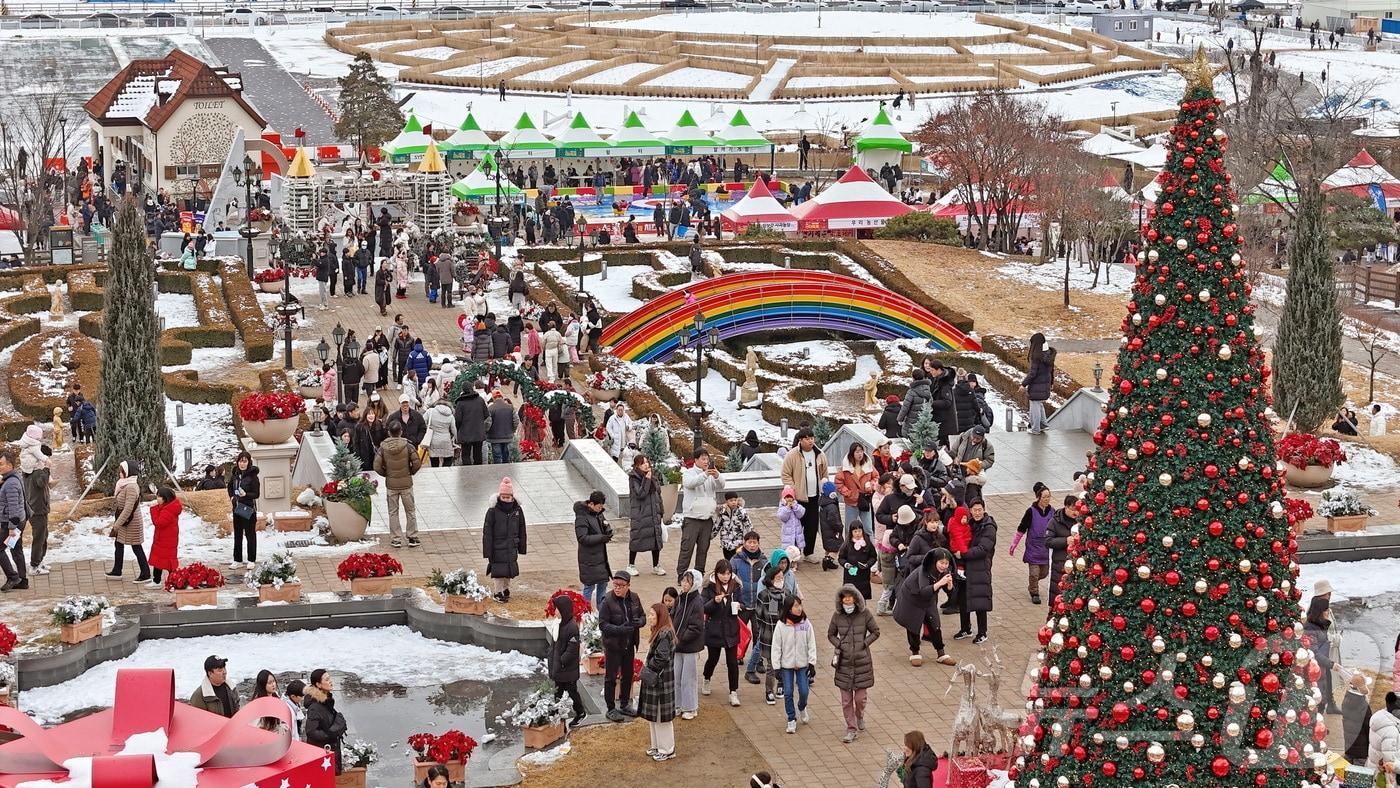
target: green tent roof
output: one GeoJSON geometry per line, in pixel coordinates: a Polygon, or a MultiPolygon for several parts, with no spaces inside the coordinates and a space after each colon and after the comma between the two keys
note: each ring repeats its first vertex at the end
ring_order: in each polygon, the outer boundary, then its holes
{"type": "Polygon", "coordinates": [[[893,125],[889,119],[884,108],[880,108],[876,116],[868,128],[857,137],[854,144],[857,153],[869,150],[894,150],[906,153],[912,152],[913,146],[893,125]]]}
{"type": "Polygon", "coordinates": [[[1253,190],[1245,196],[1244,203],[1253,205],[1275,203],[1291,203],[1296,202],[1298,196],[1295,182],[1291,173],[1282,162],[1278,162],[1267,177],[1253,190]]]}
{"type": "Polygon", "coordinates": [[[664,142],[646,128],[635,111],[631,111],[627,117],[621,129],[608,140],[615,146],[624,147],[652,147],[659,148],[664,147],[664,142]]]}
{"type": "Polygon", "coordinates": [[[482,130],[472,114],[468,113],[458,130],[451,135],[445,142],[442,147],[447,150],[482,150],[495,146],[487,134],[482,130]]]}
{"type": "Polygon", "coordinates": [[[765,146],[770,143],[752,127],[741,109],[736,111],[729,124],[717,134],[725,144],[732,146],[765,146]]]}
{"type": "MultiPolygon", "coordinates": [[[[474,171],[452,185],[451,192],[460,199],[467,199],[472,197],[485,198],[494,198],[497,193],[497,185],[495,177],[497,166],[495,159],[490,153],[486,153],[474,171]]],[[[499,187],[502,198],[518,198],[526,193],[512,183],[502,174],[499,187]]]]}
{"type": "Polygon", "coordinates": [[[513,130],[502,138],[501,142],[509,149],[528,150],[554,149],[556,145],[545,137],[537,128],[526,112],[522,112],[513,130]]]}
{"type": "Polygon", "coordinates": [[[554,143],[559,148],[582,148],[595,149],[612,147],[611,143],[602,139],[587,121],[582,112],[577,112],[567,129],[555,138],[554,143]]]}
{"type": "Polygon", "coordinates": [[[713,145],[717,142],[706,135],[698,125],[689,111],[685,110],[675,126],[665,138],[672,144],[698,146],[713,145]]]}

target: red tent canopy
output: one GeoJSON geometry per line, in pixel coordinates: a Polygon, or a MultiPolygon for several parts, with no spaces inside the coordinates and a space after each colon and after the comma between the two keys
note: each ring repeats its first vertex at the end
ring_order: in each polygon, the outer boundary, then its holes
{"type": "Polygon", "coordinates": [[[6,207],[0,206],[0,231],[24,230],[22,219],[16,210],[6,207]]]}
{"type": "Polygon", "coordinates": [[[803,224],[822,222],[833,229],[868,226],[882,226],[887,219],[911,212],[912,208],[891,195],[871,179],[861,167],[853,166],[835,183],[828,187],[811,200],[795,207],[791,213],[803,224]]]}

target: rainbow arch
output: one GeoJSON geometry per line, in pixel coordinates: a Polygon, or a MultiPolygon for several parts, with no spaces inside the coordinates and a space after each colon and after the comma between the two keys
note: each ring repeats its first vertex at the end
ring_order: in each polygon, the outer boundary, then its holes
{"type": "Polygon", "coordinates": [[[697,311],[705,314],[706,326],[718,328],[722,340],[771,329],[820,328],[876,339],[927,338],[934,349],[980,351],[981,344],[922,305],[878,285],[851,277],[824,271],[783,269],[771,271],[734,273],[697,282],[657,298],[612,322],[604,330],[599,343],[623,360],[646,363],[665,360],[679,348],[679,330],[692,325],[697,311]]]}

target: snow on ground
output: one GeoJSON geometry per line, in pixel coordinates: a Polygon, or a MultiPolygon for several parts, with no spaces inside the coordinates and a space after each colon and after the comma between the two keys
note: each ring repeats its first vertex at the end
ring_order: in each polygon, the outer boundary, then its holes
{"type": "Polygon", "coordinates": [[[947,55],[956,54],[956,50],[951,47],[943,46],[884,46],[876,45],[863,48],[866,53],[875,54],[913,54],[936,55],[947,55]]]}
{"type": "MultiPolygon", "coordinates": [[[[1044,290],[1058,291],[1062,289],[1065,270],[1063,261],[1053,261],[1042,264],[1036,264],[1016,258],[1003,258],[1007,261],[997,268],[999,273],[1010,279],[1030,284],[1044,290]]],[[[1069,267],[1070,291],[1082,291],[1113,295],[1129,293],[1133,274],[1119,265],[1113,272],[1109,282],[1105,284],[1106,270],[1100,270],[1098,286],[1091,288],[1094,276],[1089,266],[1071,262],[1069,267]]]]}
{"type": "Polygon", "coordinates": [[[756,345],[752,346],[756,353],[780,364],[785,364],[795,368],[793,377],[802,377],[800,367],[807,365],[830,367],[853,361],[853,354],[845,342],[830,340],[810,340],[790,343],[756,345]]]}
{"type": "Polygon", "coordinates": [[[976,23],[972,14],[937,14],[923,15],[868,13],[856,11],[786,12],[778,19],[761,17],[757,14],[738,11],[727,11],[702,14],[663,14],[633,19],[594,21],[594,26],[630,29],[701,33],[733,33],[737,31],[751,31],[765,27],[780,27],[783,35],[798,36],[934,37],[941,36],[976,37],[1004,34],[1007,29],[976,23]]]}
{"type": "Polygon", "coordinates": [[[585,84],[619,85],[641,74],[656,68],[658,64],[645,62],[637,62],[618,66],[584,77],[578,81],[585,84]]]}
{"type": "Polygon", "coordinates": [[[547,58],[530,56],[513,56],[445,70],[438,73],[444,76],[459,77],[481,77],[490,76],[533,63],[542,61],[547,58]]]}
{"type": "Polygon", "coordinates": [[[607,280],[601,280],[601,274],[584,276],[584,291],[595,296],[606,311],[617,313],[628,313],[647,303],[632,296],[632,280],[656,271],[649,265],[628,265],[626,266],[609,266],[607,280]]]}
{"type": "Polygon", "coordinates": [[[437,60],[447,60],[462,54],[464,51],[453,47],[443,46],[431,46],[418,49],[398,52],[398,54],[437,60]]]}
{"type": "Polygon", "coordinates": [[[214,404],[177,403],[167,397],[165,409],[166,424],[172,440],[173,457],[177,474],[184,472],[184,453],[187,448],[191,450],[191,467],[195,473],[201,473],[204,466],[211,464],[220,465],[234,460],[241,448],[233,429],[231,405],[214,404]],[[178,404],[183,413],[183,426],[176,426],[178,404]]]}
{"type": "Polygon", "coordinates": [[[573,750],[570,742],[565,742],[553,748],[528,753],[520,758],[520,762],[533,766],[540,766],[554,763],[566,756],[573,750]]]}
{"type": "Polygon", "coordinates": [[[1383,99],[1390,107],[1376,110],[1368,117],[1372,125],[1391,125],[1400,120],[1400,53],[1388,51],[1371,52],[1336,50],[1309,50],[1302,48],[1277,53],[1278,68],[1285,73],[1295,75],[1302,71],[1311,82],[1319,83],[1324,69],[1328,76],[1328,83],[1339,88],[1353,84],[1366,86],[1365,97],[1383,99]]]}
{"type": "Polygon", "coordinates": [[[1336,604],[1351,599],[1359,599],[1400,592],[1400,573],[1394,572],[1395,564],[1392,559],[1370,559],[1359,561],[1336,561],[1301,565],[1297,586],[1303,593],[1302,605],[1305,609],[1311,597],[1314,584],[1319,580],[1327,579],[1333,587],[1332,602],[1336,604]]]}
{"type": "Polygon", "coordinates": [[[146,640],[130,656],[97,664],[75,679],[52,686],[32,689],[25,692],[25,710],[43,724],[54,724],[67,714],[95,706],[111,706],[117,670],[124,668],[174,668],[177,697],[186,697],[203,679],[203,660],[210,654],[229,655],[232,675],[249,675],[257,669],[305,673],[318,666],[316,655],[337,654],[354,656],[339,666],[369,684],[395,684],[406,687],[429,686],[464,680],[487,682],[501,679],[529,677],[540,671],[542,661],[513,651],[505,653],[423,637],[403,625],[378,628],[344,628],[257,635],[249,634],[146,640]]]}
{"type": "Polygon", "coordinates": [[[178,293],[160,293],[156,301],[155,308],[159,317],[164,319],[164,328],[168,329],[184,327],[193,327],[198,325],[198,316],[193,295],[178,293]]]}
{"type": "MultiPolygon", "coordinates": [[[[779,427],[764,420],[761,410],[756,407],[740,409],[738,397],[732,401],[728,399],[729,391],[729,380],[721,373],[711,367],[702,383],[702,394],[705,404],[712,409],[711,421],[724,423],[741,436],[750,430],[755,431],[761,441],[771,443],[781,443],[779,427]]],[[[693,381],[691,381],[690,396],[693,397],[693,381]]]]}
{"type": "Polygon", "coordinates": [[[1039,74],[1055,74],[1073,71],[1090,67],[1093,64],[1081,63],[1072,63],[1068,64],[1051,64],[1041,65],[1015,64],[1016,67],[1028,71],[1039,74]]]}
{"type": "MultiPolygon", "coordinates": [[[[1334,466],[1333,479],[1340,484],[1350,487],[1371,488],[1392,488],[1400,484],[1400,470],[1392,458],[1363,444],[1343,440],[1342,447],[1347,457],[1346,461],[1334,466]]],[[[1380,502],[1372,502],[1373,506],[1379,508],[1380,502]]]]}
{"type": "Polygon", "coordinates": [[[971,52],[975,54],[1039,54],[1045,51],[1025,44],[1014,42],[995,42],[983,44],[969,44],[965,47],[971,52]]]}
{"type": "Polygon", "coordinates": [[[586,67],[593,66],[600,61],[589,59],[581,59],[560,64],[522,75],[519,79],[542,81],[551,81],[559,79],[568,74],[586,67]]]}
{"type": "Polygon", "coordinates": [[[791,77],[785,85],[789,88],[806,88],[829,87],[896,84],[894,78],[878,76],[808,76],[809,77],[791,77]]]}
{"type": "Polygon", "coordinates": [[[246,363],[246,352],[240,340],[234,347],[196,348],[192,350],[190,364],[162,365],[162,371],[166,372],[182,369],[193,369],[202,373],[217,370],[225,370],[231,366],[246,363]]]}
{"type": "Polygon", "coordinates": [[[952,84],[966,82],[984,81],[991,78],[986,75],[909,75],[909,79],[916,83],[947,83],[952,84]]]}
{"type": "Polygon", "coordinates": [[[746,74],[732,73],[709,69],[690,67],[683,67],[647,82],[646,86],[659,87],[745,88],[753,78],[746,74]]]}

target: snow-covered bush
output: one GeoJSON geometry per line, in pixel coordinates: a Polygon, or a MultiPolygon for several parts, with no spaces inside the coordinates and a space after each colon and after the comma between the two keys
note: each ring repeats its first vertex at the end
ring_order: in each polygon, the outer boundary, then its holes
{"type": "Polygon", "coordinates": [[[497,717],[497,723],[503,725],[514,725],[520,727],[546,727],[567,719],[572,713],[572,702],[567,695],[556,698],[552,685],[542,684],[538,688],[519,700],[497,717]]]}
{"type": "Polygon", "coordinates": [[[603,653],[602,637],[597,612],[585,613],[580,623],[580,638],[585,654],[603,653]]]}
{"type": "Polygon", "coordinates": [[[478,580],[475,570],[465,570],[460,568],[444,574],[441,570],[433,570],[428,580],[429,585],[444,595],[464,596],[478,602],[487,598],[491,593],[478,580]]]}
{"type": "Polygon", "coordinates": [[[1352,490],[1341,487],[1322,492],[1321,502],[1317,508],[1317,514],[1324,517],[1344,517],[1360,515],[1374,516],[1378,513],[1363,501],[1352,490]]]}
{"type": "Polygon", "coordinates": [[[270,558],[259,562],[246,574],[246,583],[253,588],[268,585],[279,588],[288,583],[299,583],[294,562],[289,553],[276,553],[270,558]]]}
{"type": "Polygon", "coordinates": [[[58,625],[69,625],[78,623],[101,613],[111,605],[104,596],[71,596],[56,604],[51,611],[52,622],[58,625]]]}

